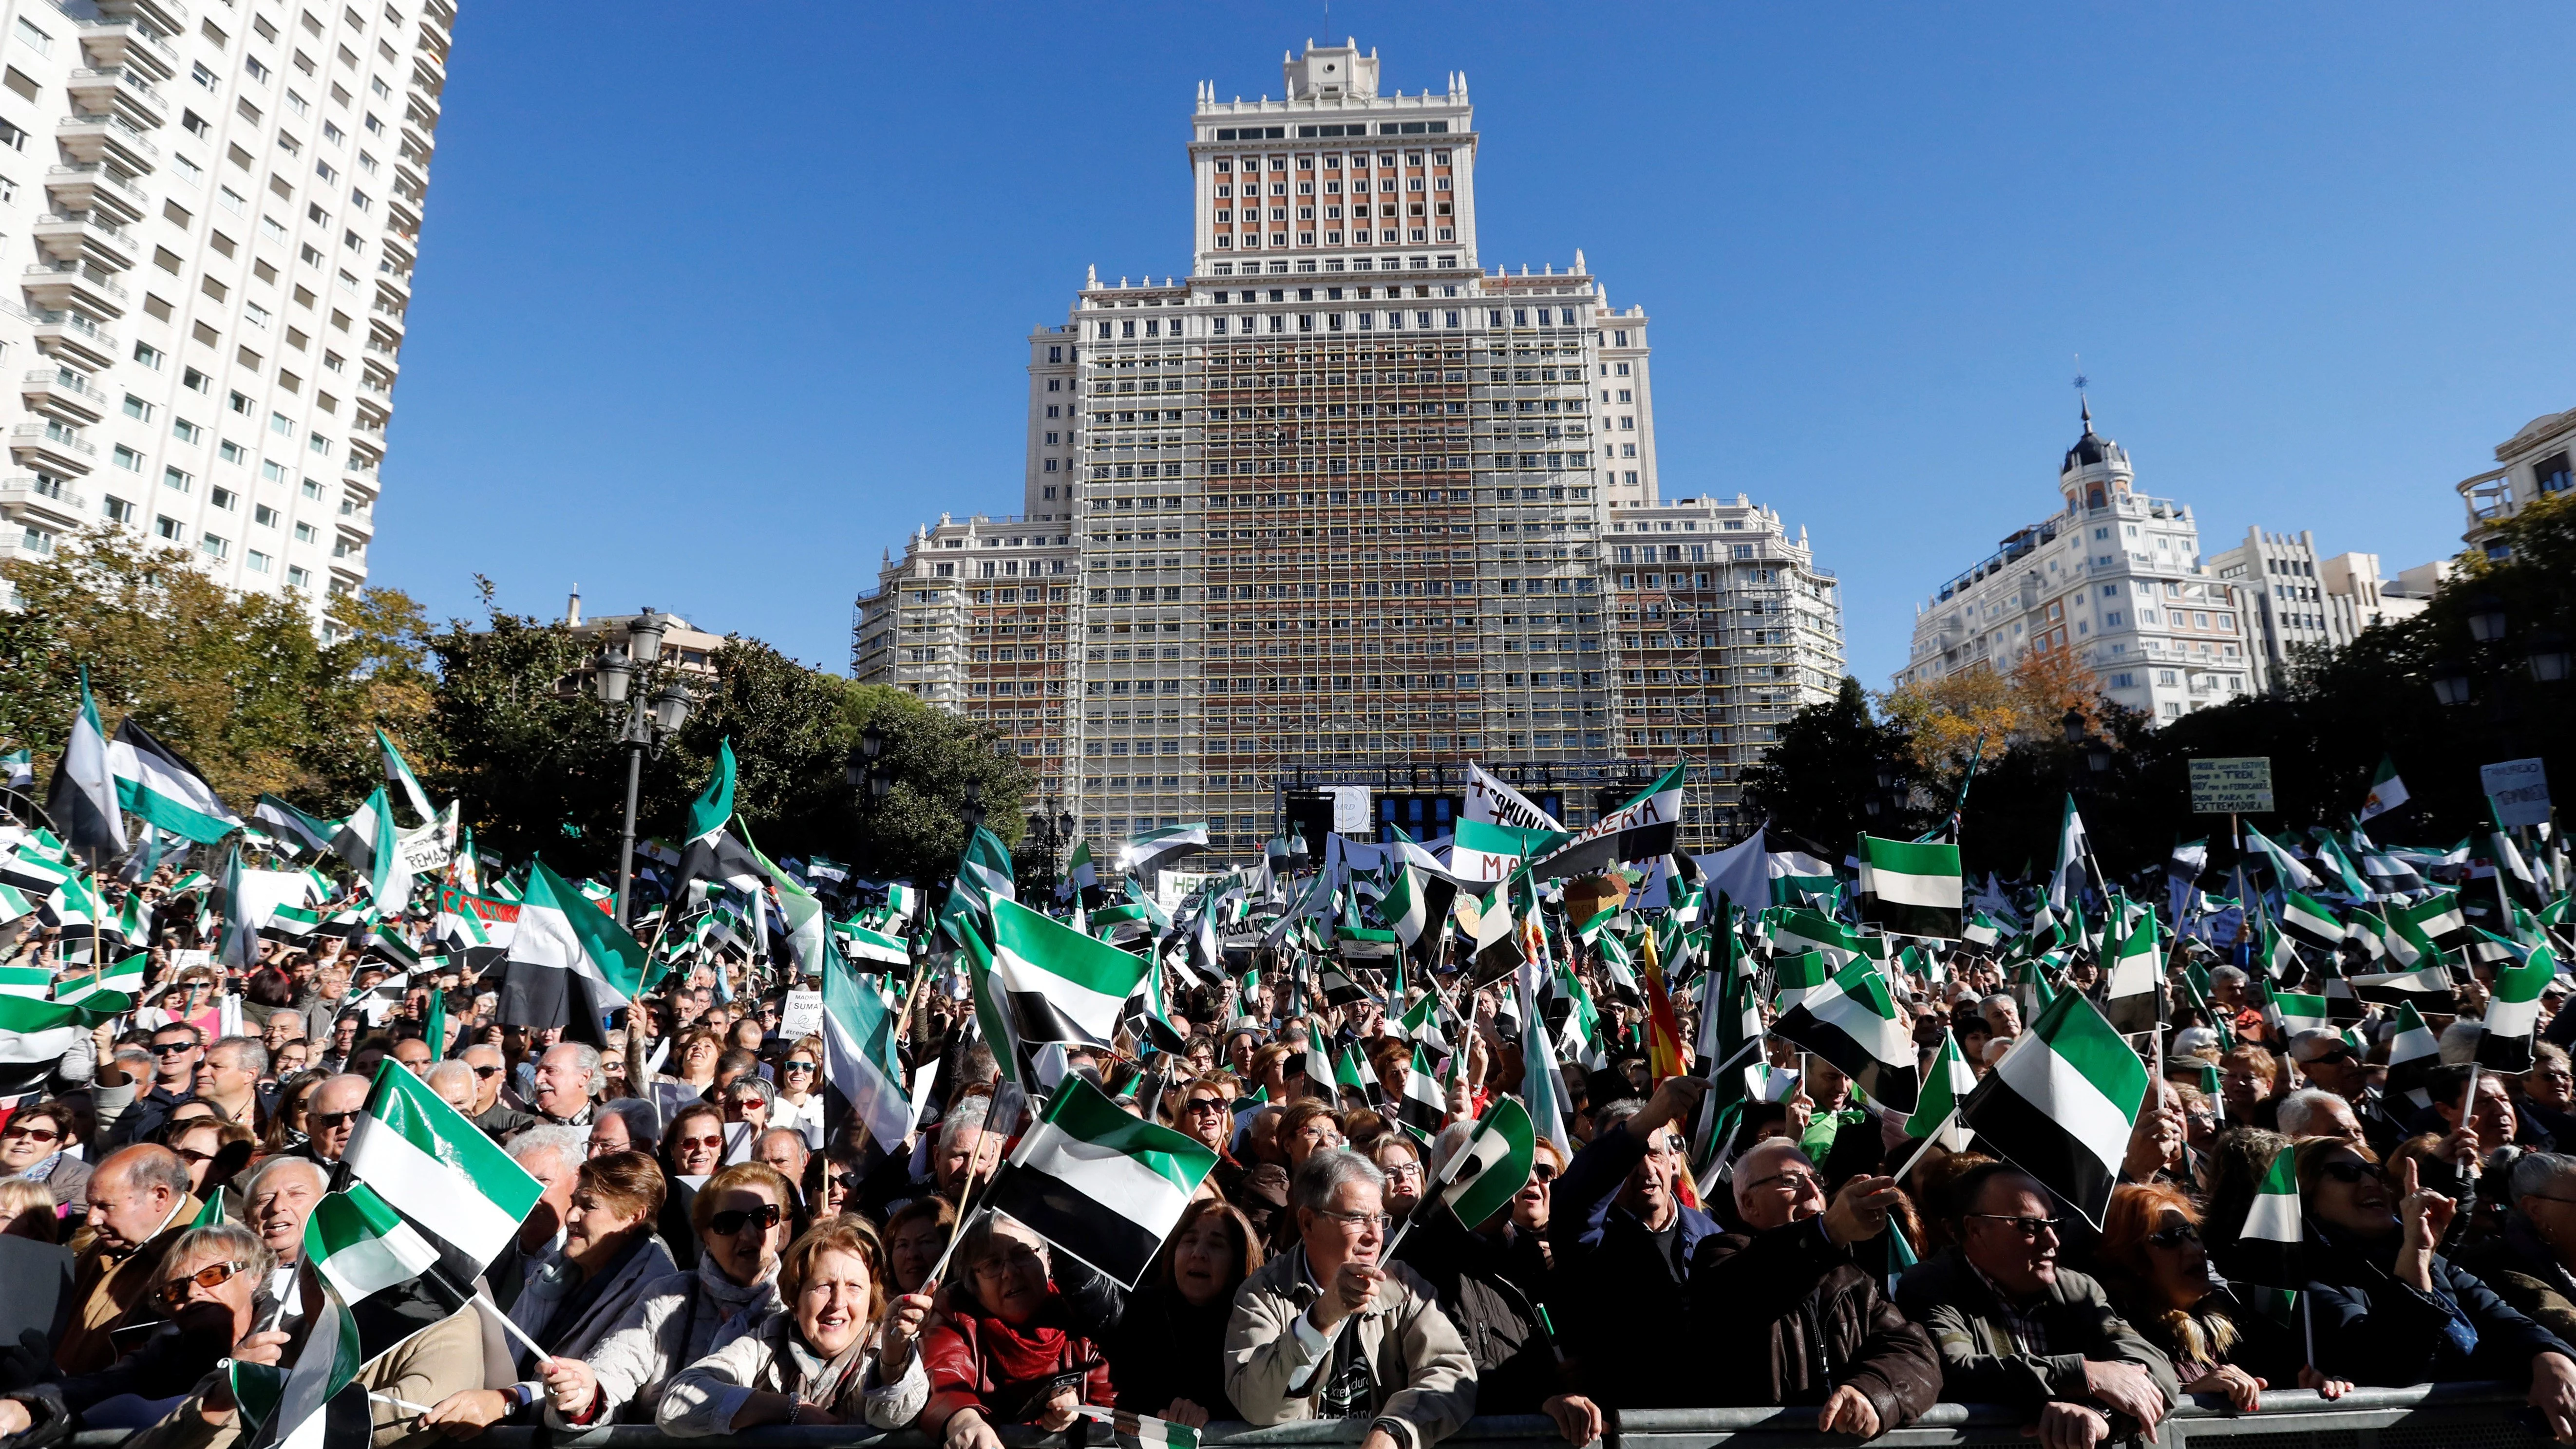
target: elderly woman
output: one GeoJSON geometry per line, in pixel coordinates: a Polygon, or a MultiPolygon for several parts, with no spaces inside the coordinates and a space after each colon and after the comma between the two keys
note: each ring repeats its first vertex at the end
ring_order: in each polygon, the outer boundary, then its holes
{"type": "Polygon", "coordinates": [[[716,1080],[716,1067],[724,1049],[720,1033],[701,1026],[685,1033],[675,1045],[673,1071],[650,1082],[650,1094],[666,1121],[672,1120],[682,1108],[694,1102],[708,1102],[716,1080]]]}
{"type": "Polygon", "coordinates": [[[623,1152],[589,1158],[580,1164],[564,1221],[564,1240],[538,1263],[509,1309],[510,1319],[547,1351],[542,1361],[511,1339],[520,1381],[503,1390],[475,1389],[455,1396],[433,1409],[431,1424],[484,1427],[547,1395],[558,1366],[574,1364],[598,1352],[602,1342],[650,1290],[677,1273],[668,1252],[652,1231],[661,1206],[662,1178],[658,1167],[641,1153],[623,1152]]]}
{"type": "Polygon", "coordinates": [[[2326,1398],[2339,1398],[2352,1384],[2322,1377],[2306,1364],[2301,1338],[2245,1304],[2212,1272],[2201,1232],[2202,1213],[2178,1187],[2158,1182],[2123,1184],[2114,1190],[2096,1257],[2104,1286],[2123,1316],[2172,1360],[2185,1393],[2224,1396],[2239,1413],[2259,1411],[2261,1390],[2276,1385],[2317,1389],[2326,1398]]]}
{"type": "Polygon", "coordinates": [[[1224,1341],[1236,1289],[1265,1261],[1263,1251],[1243,1213],[1220,1200],[1199,1199],[1187,1206],[1154,1275],[1132,1294],[1105,1342],[1118,1408],[1193,1426],[1239,1417],[1224,1387],[1224,1341]]]}
{"type": "Polygon", "coordinates": [[[927,1295],[905,1295],[888,1302],[882,1255],[872,1235],[855,1219],[835,1217],[806,1232],[781,1255],[778,1279],[780,1303],[729,1343],[673,1377],[661,1400],[657,1422],[666,1435],[697,1438],[772,1424],[866,1425],[886,1430],[905,1426],[920,1414],[929,1396],[929,1380],[915,1345],[932,1307],[927,1295]]]}
{"type": "Polygon", "coordinates": [[[2322,1371],[2361,1384],[2384,1386],[2475,1379],[2527,1383],[2530,1402],[2560,1439],[2576,1436],[2576,1350],[2506,1304],[2488,1286],[2435,1252],[2458,1209],[2454,1200],[2420,1187],[2414,1161],[2402,1161],[2392,1184],[2366,1146],[2328,1137],[2298,1144],[2297,1172],[2309,1234],[2307,1265],[2317,1364],[2322,1371]]]}
{"type": "Polygon", "coordinates": [[[953,1236],[957,1211],[943,1198],[931,1195],[906,1204],[887,1220],[883,1236],[887,1249],[887,1275],[890,1287],[897,1293],[930,1292],[929,1275],[953,1236]]]}
{"type": "Polygon", "coordinates": [[[84,1203],[92,1165],[66,1151],[78,1145],[81,1123],[75,1114],[61,1103],[46,1102],[27,1107],[11,1115],[5,1127],[0,1129],[0,1177],[44,1185],[59,1203],[84,1203]]]}
{"type": "Polygon", "coordinates": [[[776,1282],[781,1252],[788,1240],[794,1188],[773,1167],[757,1162],[734,1165],[716,1174],[692,1202],[691,1215],[701,1249],[697,1268],[649,1283],[587,1357],[555,1356],[543,1365],[549,1422],[559,1427],[601,1420],[652,1423],[670,1376],[707,1356],[719,1344],[760,1319],[779,1303],[776,1282]],[[559,1406],[570,1403],[581,1417],[565,1418],[559,1406]]]}
{"type": "Polygon", "coordinates": [[[69,1429],[139,1428],[160,1418],[249,1337],[271,1305],[264,1288],[274,1258],[248,1230],[228,1224],[185,1232],[163,1257],[153,1296],[164,1317],[137,1346],[104,1370],[16,1390],[0,1400],[0,1434],[14,1434],[61,1419],[69,1429]],[[114,1398],[120,1401],[112,1418],[91,1413],[114,1398]]]}
{"type": "Polygon", "coordinates": [[[1098,1319],[1057,1289],[1047,1244],[1029,1229],[1005,1217],[985,1213],[968,1226],[956,1257],[960,1280],[950,1291],[946,1312],[923,1340],[932,1390],[920,1427],[943,1436],[947,1449],[999,1449],[995,1424],[1027,1424],[1052,1433],[1069,1428],[1082,1405],[1111,1406],[1114,1394],[1108,1367],[1085,1330],[1098,1319]]]}

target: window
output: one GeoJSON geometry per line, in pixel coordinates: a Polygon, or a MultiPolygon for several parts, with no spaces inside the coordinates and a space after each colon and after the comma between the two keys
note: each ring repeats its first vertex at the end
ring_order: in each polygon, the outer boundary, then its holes
{"type": "Polygon", "coordinates": [[[174,541],[182,539],[184,535],[184,527],[177,519],[166,516],[158,516],[156,520],[155,531],[158,537],[174,541]]]}
{"type": "Polygon", "coordinates": [[[302,479],[301,488],[301,495],[307,499],[318,500],[322,498],[322,487],[319,481],[310,478],[302,479]]]}
{"type": "Polygon", "coordinates": [[[318,535],[314,525],[307,523],[299,523],[294,526],[293,535],[297,542],[304,543],[313,543],[317,541],[318,535]]]}
{"type": "Polygon", "coordinates": [[[287,571],[287,582],[291,587],[306,588],[310,586],[311,575],[306,568],[290,566],[287,571]]]}
{"type": "Polygon", "coordinates": [[[184,494],[192,491],[193,475],[173,467],[165,467],[164,482],[166,486],[184,494]]]}
{"type": "Polygon", "coordinates": [[[106,494],[103,498],[103,511],[111,521],[119,523],[129,523],[134,521],[135,505],[129,501],[106,494]]]}
{"type": "Polygon", "coordinates": [[[240,495],[232,490],[220,487],[210,490],[210,503],[216,508],[227,511],[231,511],[237,508],[240,501],[240,495]]]}
{"type": "Polygon", "coordinates": [[[253,81],[265,84],[272,72],[268,66],[255,56],[245,58],[244,71],[253,81]]]}
{"type": "Polygon", "coordinates": [[[247,462],[249,454],[247,449],[229,440],[222,440],[219,444],[219,458],[225,463],[239,465],[247,462]]]}
{"type": "Polygon", "coordinates": [[[50,56],[53,42],[52,36],[22,16],[16,22],[16,39],[41,56],[50,56]]]}
{"type": "Polygon", "coordinates": [[[229,542],[212,533],[206,533],[201,536],[200,547],[202,552],[211,559],[220,560],[226,558],[229,552],[229,542]]]}
{"type": "Polygon", "coordinates": [[[270,555],[254,550],[245,553],[245,569],[251,573],[265,574],[270,571],[271,562],[270,555]]]}
{"type": "Polygon", "coordinates": [[[274,528],[278,526],[281,515],[272,507],[264,504],[254,506],[254,522],[260,526],[274,528]]]}
{"type": "Polygon", "coordinates": [[[138,341],[133,348],[133,357],[135,361],[157,372],[162,366],[165,354],[148,344],[138,341]]]}
{"type": "Polygon", "coordinates": [[[113,450],[113,458],[115,465],[126,470],[141,473],[144,467],[142,455],[130,447],[119,444],[113,450]]]}

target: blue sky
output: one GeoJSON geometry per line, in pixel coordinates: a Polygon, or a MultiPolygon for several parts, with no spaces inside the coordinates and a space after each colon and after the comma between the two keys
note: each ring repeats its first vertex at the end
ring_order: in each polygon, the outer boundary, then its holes
{"type": "Polygon", "coordinates": [[[2451,487],[2532,416],[2576,405],[2576,194],[2563,183],[2576,102],[2549,59],[2576,50],[2576,9],[2539,5],[1714,5],[1315,4],[653,6],[471,0],[461,7],[372,568],[441,615],[472,611],[472,575],[492,576],[506,608],[552,614],[576,582],[594,613],[651,605],[845,669],[850,605],[886,550],[942,510],[1018,510],[1025,332],[1061,319],[1088,263],[1107,276],[1180,274],[1188,265],[1187,110],[1203,77],[1224,96],[1278,94],[1282,50],[1349,34],[1380,52],[1383,86],[1419,92],[1464,69],[1478,107],[1483,262],[1567,264],[1580,246],[1614,304],[1650,313],[1665,494],[1742,491],[1778,509],[1844,580],[1851,669],[1875,688],[1903,661],[1914,602],[2053,504],[2056,462],[2077,431],[2071,379],[2080,352],[2101,430],[2129,447],[2143,491],[2192,503],[2211,553],[2252,527],[2315,530],[2324,551],[2376,551],[2390,572],[2457,550],[2461,511],[2451,487]]]}

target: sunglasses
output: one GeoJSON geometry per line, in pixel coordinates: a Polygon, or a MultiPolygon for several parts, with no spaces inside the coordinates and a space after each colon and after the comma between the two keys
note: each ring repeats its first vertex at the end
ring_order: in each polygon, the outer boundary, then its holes
{"type": "Polygon", "coordinates": [[[150,1050],[155,1056],[165,1056],[182,1054],[195,1049],[194,1043],[184,1041],[172,1043],[151,1043],[150,1050]]]}
{"type": "Polygon", "coordinates": [[[190,1284],[211,1291],[244,1270],[244,1265],[227,1261],[211,1264],[186,1277],[163,1284],[159,1291],[164,1302],[174,1309],[182,1307],[188,1302],[190,1284]]]}
{"type": "Polygon", "coordinates": [[[2337,1182],[2349,1185],[2358,1184],[2380,1175],[2379,1169],[2365,1162],[2349,1158],[2328,1161],[2321,1166],[2320,1170],[2323,1175],[2337,1182]]]}
{"type": "Polygon", "coordinates": [[[798,1071],[809,1072],[816,1070],[816,1064],[810,1061],[792,1059],[785,1063],[785,1070],[793,1072],[798,1071]]]}
{"type": "Polygon", "coordinates": [[[1225,1110],[1225,1104],[1221,1098],[1191,1098],[1186,1105],[1186,1110],[1192,1113],[1203,1113],[1222,1114],[1225,1110]]]}
{"type": "Polygon", "coordinates": [[[500,1075],[504,1069],[497,1066],[477,1066],[472,1068],[477,1078],[487,1078],[500,1075]]]}
{"type": "Polygon", "coordinates": [[[2171,1249],[2202,1241],[2198,1227],[2186,1222],[2174,1224],[2149,1235],[2145,1241],[2160,1248],[2171,1249]]]}
{"type": "Polygon", "coordinates": [[[2034,1241],[2044,1232],[2054,1233],[2062,1220],[2055,1217],[2032,1217],[1994,1214],[1968,1214],[1971,1218],[1998,1222],[2008,1225],[2022,1237],[2034,1241]]]}
{"type": "Polygon", "coordinates": [[[856,1192],[861,1184],[861,1178],[855,1173],[836,1173],[831,1176],[831,1180],[844,1194],[856,1192]]]}
{"type": "Polygon", "coordinates": [[[60,1131],[44,1129],[28,1126],[13,1125],[0,1132],[0,1138],[19,1139],[26,1139],[41,1143],[50,1143],[60,1140],[62,1135],[60,1131]]]}
{"type": "Polygon", "coordinates": [[[326,1113],[308,1111],[307,1118],[310,1130],[318,1132],[334,1130],[355,1120],[364,1113],[361,1109],[326,1113]]]}
{"type": "Polygon", "coordinates": [[[1543,1185],[1552,1181],[1557,1174],[1557,1169],[1549,1164],[1542,1162],[1534,1164],[1531,1170],[1532,1180],[1543,1185]]]}
{"type": "Polygon", "coordinates": [[[720,1149],[724,1144],[724,1138],[720,1135],[705,1138],[685,1137],[678,1139],[678,1146],[683,1149],[720,1149]]]}
{"type": "Polygon", "coordinates": [[[774,1227],[782,1220],[782,1210],[777,1204],[767,1204],[759,1210],[731,1210],[714,1213],[710,1219],[710,1227],[719,1236],[729,1237],[737,1235],[746,1227],[756,1222],[764,1230],[774,1227]]]}

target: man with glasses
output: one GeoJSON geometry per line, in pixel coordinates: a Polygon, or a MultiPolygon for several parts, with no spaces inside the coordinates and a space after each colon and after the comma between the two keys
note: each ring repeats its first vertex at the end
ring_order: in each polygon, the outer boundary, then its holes
{"type": "Polygon", "coordinates": [[[1960,1211],[1955,1230],[1959,1245],[1914,1266],[1899,1284],[1898,1305],[1907,1317],[1926,1327],[1940,1356],[1947,1400],[2010,1405],[2034,1419],[2043,1449],[2082,1449],[2113,1437],[2151,1434],[2181,1393],[2172,1362],[2119,1316],[2096,1281],[2058,1265],[2059,1218],[2043,1185],[2011,1165],[1989,1161],[1963,1172],[1949,1190],[1960,1211]]]}
{"type": "Polygon", "coordinates": [[[372,1085],[367,1078],[345,1073],[327,1079],[314,1088],[307,1101],[306,1120],[307,1141],[291,1151],[328,1169],[336,1166],[345,1152],[372,1085]]]}
{"type": "Polygon", "coordinates": [[[2383,1159],[2404,1139],[2404,1124],[2391,1117],[2379,1091],[2371,1085],[2369,1067],[2339,1033],[2323,1030],[2306,1030],[2293,1037],[2289,1048],[2291,1060],[2313,1086],[2341,1098],[2360,1121],[2364,1139],[2383,1159]]]}
{"type": "Polygon", "coordinates": [[[152,1139],[160,1130],[174,1107],[193,1098],[196,1069],[202,1054],[203,1037],[195,1025],[174,1021],[152,1031],[148,1048],[154,1060],[151,1087],[118,1110],[118,1087],[134,1088],[118,1059],[100,1065],[98,1076],[100,1117],[114,1119],[101,1133],[101,1147],[106,1150],[152,1139]]]}
{"type": "Polygon", "coordinates": [[[514,1108],[503,1100],[506,1072],[505,1059],[499,1046],[479,1044],[467,1048],[459,1057],[473,1071],[476,1081],[475,1108],[469,1115],[476,1125],[497,1141],[504,1141],[537,1121],[532,1115],[514,1108]]]}
{"type": "Polygon", "coordinates": [[[1691,1402],[1697,1362],[1675,1329],[1686,1313],[1685,1272],[1704,1240],[1719,1231],[1710,1215],[1680,1202],[1675,1182],[1689,1167],[1680,1127],[1695,1120],[1708,1080],[1675,1076],[1660,1084],[1649,1101],[1627,1098],[1605,1104],[1593,1114],[1594,1135],[1554,1184],[1549,1232],[1560,1282],[1567,1287],[1567,1310],[1559,1320],[1593,1395],[1618,1408],[1677,1406],[1691,1402]]]}
{"type": "Polygon", "coordinates": [[[1258,1425],[1312,1419],[1371,1418],[1361,1449],[1425,1449],[1461,1426],[1477,1408],[1475,1367],[1457,1330],[1440,1310],[1429,1285],[1409,1267],[1380,1261],[1391,1228],[1384,1207],[1384,1176],[1368,1159],[1343,1149],[1322,1149],[1306,1159],[1291,1189],[1299,1235],[1295,1245],[1254,1274],[1239,1290],[1224,1345],[1226,1393],[1248,1422],[1258,1425]]]}
{"type": "Polygon", "coordinates": [[[1691,1335],[1702,1362],[1728,1364],[1736,1371],[1711,1379],[1708,1405],[1818,1405],[1817,1431],[1869,1438],[1911,1423],[1940,1396],[1941,1362],[1923,1328],[1906,1320],[1885,1295],[1875,1261],[1864,1265],[1855,1250],[1884,1236],[1900,1194],[1891,1176],[1853,1177],[1828,1202],[1823,1176],[1809,1156],[1787,1139],[1772,1139],[1750,1149],[1734,1164],[1732,1198],[1743,1228],[1705,1240],[1691,1265],[1691,1335]]]}

